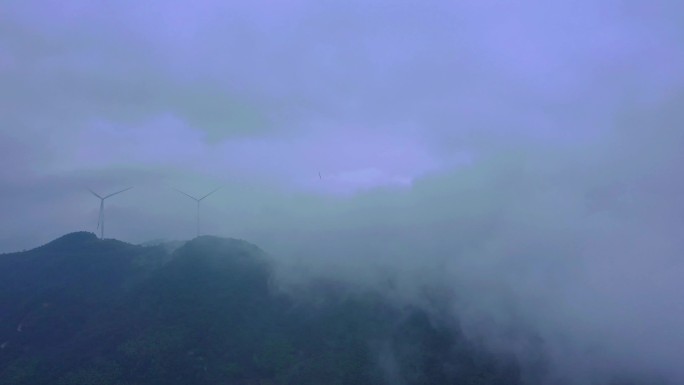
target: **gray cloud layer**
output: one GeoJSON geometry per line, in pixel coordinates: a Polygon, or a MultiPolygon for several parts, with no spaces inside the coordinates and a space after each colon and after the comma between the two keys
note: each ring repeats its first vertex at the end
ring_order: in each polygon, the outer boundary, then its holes
{"type": "Polygon", "coordinates": [[[515,326],[544,338],[543,352],[554,368],[548,383],[599,381],[614,373],[653,373],[684,383],[679,361],[684,352],[683,263],[684,185],[679,171],[684,164],[683,94],[684,32],[680,22],[684,9],[679,2],[582,1],[563,4],[544,2],[326,2],[296,1],[274,4],[210,2],[197,3],[121,1],[104,6],[85,1],[6,1],[0,9],[0,251],[33,247],[72,230],[95,229],[98,203],[84,188],[105,192],[132,185],[136,188],[107,202],[107,235],[138,243],[155,238],[186,238],[194,234],[194,203],[172,190],[174,186],[197,196],[221,184],[226,188],[203,203],[203,231],[254,240],[283,261],[284,282],[296,283],[298,274],[332,276],[360,284],[394,281],[397,298],[421,302],[421,286],[444,288],[470,336],[530,359],[532,346],[503,332],[515,326]]]}

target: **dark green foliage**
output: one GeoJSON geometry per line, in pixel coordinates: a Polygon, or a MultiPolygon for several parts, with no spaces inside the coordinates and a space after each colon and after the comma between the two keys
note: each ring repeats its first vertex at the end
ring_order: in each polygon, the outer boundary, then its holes
{"type": "Polygon", "coordinates": [[[515,363],[507,357],[494,358],[466,342],[453,325],[440,324],[418,309],[400,309],[373,293],[354,293],[343,286],[321,281],[311,284],[312,299],[294,298],[272,290],[269,258],[255,246],[242,241],[202,236],[176,249],[170,256],[164,247],[142,247],[111,240],[100,240],[90,233],[73,233],[32,251],[0,256],[0,343],[8,342],[0,352],[0,384],[77,384],[126,385],[158,384],[179,385],[210,384],[383,384],[396,381],[408,384],[518,384],[519,377],[515,363]]]}

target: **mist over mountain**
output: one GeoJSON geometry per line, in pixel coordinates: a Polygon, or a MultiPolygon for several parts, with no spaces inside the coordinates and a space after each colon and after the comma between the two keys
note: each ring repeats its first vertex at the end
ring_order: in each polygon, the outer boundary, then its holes
{"type": "Polygon", "coordinates": [[[433,310],[397,304],[378,292],[359,291],[339,282],[320,280],[308,284],[306,296],[294,296],[275,287],[271,258],[257,247],[244,241],[205,236],[190,241],[170,254],[161,246],[137,246],[110,239],[100,240],[93,233],[70,233],[34,250],[0,255],[0,384],[186,384],[418,384],[521,384],[520,371],[513,356],[494,354],[463,336],[456,321],[438,316],[433,310]]]}
{"type": "Polygon", "coordinates": [[[684,3],[680,0],[481,1],[307,0],[262,3],[258,1],[60,0],[4,0],[0,6],[0,253],[0,306],[0,382],[65,384],[230,383],[497,383],[544,385],[684,384],[684,177],[684,3]],[[229,238],[246,239],[268,253],[229,238]]]}

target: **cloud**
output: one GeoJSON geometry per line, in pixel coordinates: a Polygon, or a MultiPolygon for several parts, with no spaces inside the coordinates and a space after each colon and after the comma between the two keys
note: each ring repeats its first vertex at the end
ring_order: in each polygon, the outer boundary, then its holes
{"type": "Polygon", "coordinates": [[[193,208],[172,186],[197,195],[221,185],[226,187],[202,204],[202,227],[205,232],[254,240],[282,260],[286,279],[296,281],[292,270],[341,278],[359,285],[392,281],[399,300],[424,304],[423,287],[440,287],[471,338],[483,337],[494,349],[513,350],[527,363],[539,350],[552,367],[548,381],[585,383],[618,372],[653,372],[681,382],[682,310],[676,294],[681,293],[683,208],[681,179],[683,50],[680,1],[641,3],[582,1],[564,5],[539,1],[512,3],[463,1],[458,3],[377,1],[256,3],[120,1],[103,6],[84,1],[11,1],[0,9],[0,234],[1,251],[33,247],[74,229],[95,229],[98,206],[84,188],[113,190],[135,184],[135,189],[107,203],[109,235],[136,243],[155,238],[186,238],[194,235],[193,208]],[[543,341],[532,345],[530,333],[543,341]]]}
{"type": "MultiPolygon", "coordinates": [[[[303,260],[298,264],[327,277],[343,277],[356,285],[381,284],[379,277],[394,277],[397,298],[424,304],[423,287],[447,288],[453,311],[468,336],[485,342],[492,348],[517,353],[523,365],[533,365],[535,353],[544,355],[552,369],[546,382],[579,383],[628,373],[665,375],[676,384],[683,376],[676,363],[684,344],[680,337],[684,311],[680,303],[683,245],[678,234],[684,226],[681,215],[682,205],[673,197],[682,193],[675,169],[682,165],[681,158],[667,169],[652,159],[639,157],[617,167],[643,167],[644,175],[627,174],[612,180],[606,176],[619,171],[611,168],[611,155],[595,153],[590,164],[542,152],[519,159],[503,157],[488,167],[478,166],[440,180],[440,189],[428,189],[419,182],[415,189],[426,188],[423,195],[414,190],[391,204],[391,194],[379,196],[374,203],[347,208],[356,214],[337,214],[336,219],[321,220],[303,236],[301,226],[297,227],[298,241],[292,253],[303,260]],[[596,191],[610,191],[615,196],[599,204],[595,200],[596,191]],[[528,332],[540,339],[539,348],[531,349],[528,332]],[[645,176],[653,183],[641,184],[645,176]],[[502,181],[501,170],[510,178],[502,181]],[[674,185],[667,191],[660,184],[674,185]]],[[[285,240],[272,250],[287,250],[289,243],[285,240]]],[[[662,138],[682,143],[682,135],[662,138]]],[[[612,139],[628,140],[621,135],[612,139]]]]}

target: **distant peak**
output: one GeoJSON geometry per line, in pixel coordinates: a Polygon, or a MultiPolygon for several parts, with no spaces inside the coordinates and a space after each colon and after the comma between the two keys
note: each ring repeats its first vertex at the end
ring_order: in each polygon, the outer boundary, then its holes
{"type": "Polygon", "coordinates": [[[195,238],[185,243],[183,248],[188,249],[197,248],[219,250],[233,250],[231,251],[241,250],[250,253],[259,254],[263,254],[263,251],[257,246],[247,241],[241,239],[220,237],[218,236],[203,235],[195,238]]]}
{"type": "MultiPolygon", "coordinates": [[[[39,249],[61,250],[65,251],[70,250],[77,250],[82,248],[87,245],[100,244],[101,240],[92,232],[81,231],[66,234],[38,248],[39,249]]],[[[111,240],[104,240],[104,242],[109,243],[113,242],[120,243],[119,241],[111,240]]]]}
{"type": "Polygon", "coordinates": [[[74,232],[66,234],[52,241],[47,245],[58,243],[71,243],[90,242],[98,240],[98,238],[95,233],[83,231],[78,232],[74,232]]]}

